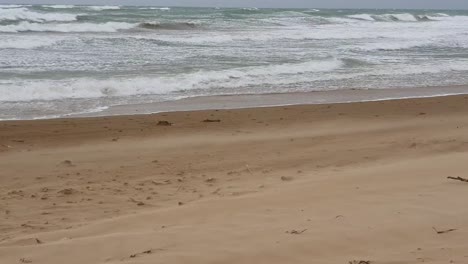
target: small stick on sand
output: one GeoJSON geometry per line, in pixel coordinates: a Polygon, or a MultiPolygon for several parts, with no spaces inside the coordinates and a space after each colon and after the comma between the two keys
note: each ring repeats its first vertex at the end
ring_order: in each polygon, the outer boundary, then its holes
{"type": "Polygon", "coordinates": [[[460,181],[464,182],[468,182],[468,179],[467,179],[460,177],[447,177],[448,179],[460,181]]]}
{"type": "Polygon", "coordinates": [[[443,234],[451,232],[458,230],[457,229],[453,229],[443,230],[441,231],[437,230],[434,226],[433,229],[437,234],[443,234]]]}
{"type": "Polygon", "coordinates": [[[141,255],[145,254],[149,254],[153,253],[152,250],[145,250],[147,251],[143,251],[143,252],[130,255],[130,258],[135,258],[141,255]]]}
{"type": "Polygon", "coordinates": [[[306,231],[308,230],[306,229],[302,230],[299,231],[297,230],[287,231],[286,233],[297,235],[299,235],[305,232],[306,231]]]}

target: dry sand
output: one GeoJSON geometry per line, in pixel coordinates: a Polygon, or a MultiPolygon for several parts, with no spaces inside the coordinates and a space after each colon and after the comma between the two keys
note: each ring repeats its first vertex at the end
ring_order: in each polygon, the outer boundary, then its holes
{"type": "Polygon", "coordinates": [[[100,118],[0,122],[0,263],[86,264],[99,263],[317,263],[324,264],[373,263],[380,264],[425,263],[468,263],[468,183],[446,179],[450,176],[468,178],[468,96],[447,97],[346,104],[294,106],[235,110],[206,111],[100,118]],[[157,126],[158,121],[170,121],[173,126],[157,126]],[[221,122],[201,122],[207,119],[221,122]]]}

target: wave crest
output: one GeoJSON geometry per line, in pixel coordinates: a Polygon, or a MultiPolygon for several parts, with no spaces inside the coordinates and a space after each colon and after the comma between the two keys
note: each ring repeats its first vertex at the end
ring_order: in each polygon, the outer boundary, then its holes
{"type": "Polygon", "coordinates": [[[118,10],[122,8],[119,6],[86,6],[86,8],[94,11],[112,10],[118,10]]]}
{"type": "Polygon", "coordinates": [[[5,9],[12,8],[17,8],[27,6],[29,5],[23,5],[7,4],[0,4],[0,9],[5,8],[5,9]]]}
{"type": "Polygon", "coordinates": [[[137,77],[126,79],[117,78],[115,79],[99,80],[86,78],[62,81],[34,81],[0,85],[1,90],[5,92],[0,93],[0,101],[7,102],[44,100],[45,101],[75,98],[91,98],[146,95],[158,95],[182,91],[227,88],[245,87],[255,85],[272,85],[298,81],[290,76],[292,76],[333,71],[343,66],[344,61],[333,59],[326,59],[303,62],[273,65],[255,66],[226,70],[214,71],[201,71],[169,77],[137,77]]]}
{"type": "Polygon", "coordinates": [[[188,22],[168,23],[150,22],[143,22],[145,23],[140,23],[138,26],[139,28],[155,30],[184,30],[193,29],[197,27],[198,26],[194,23],[188,22]]]}
{"type": "Polygon", "coordinates": [[[136,26],[133,24],[122,22],[110,22],[99,24],[92,23],[60,24],[47,24],[24,22],[20,22],[19,24],[13,25],[8,25],[0,26],[0,32],[7,32],[11,33],[24,32],[60,32],[64,33],[71,32],[116,32],[120,30],[130,29],[136,26]]]}
{"type": "Polygon", "coordinates": [[[0,9],[0,21],[20,21],[47,22],[59,21],[63,22],[76,21],[78,16],[73,14],[55,13],[41,13],[28,10],[27,8],[22,7],[19,8],[0,9]]]}
{"type": "Polygon", "coordinates": [[[19,32],[60,32],[64,33],[71,32],[116,32],[120,30],[126,30],[138,28],[140,29],[155,30],[189,30],[197,28],[196,23],[186,22],[165,23],[153,22],[148,22],[137,24],[122,22],[92,23],[45,23],[47,24],[39,23],[34,23],[23,21],[18,24],[10,25],[0,25],[0,32],[16,33],[19,32]]]}
{"type": "Polygon", "coordinates": [[[156,10],[165,11],[169,11],[172,9],[168,7],[142,7],[137,9],[144,10],[156,10]]]}
{"type": "Polygon", "coordinates": [[[430,15],[418,15],[407,13],[403,13],[401,14],[383,14],[379,15],[369,14],[361,14],[349,15],[346,17],[353,19],[365,21],[370,21],[391,22],[409,22],[428,21],[432,20],[430,15]]]}
{"type": "Polygon", "coordinates": [[[69,9],[77,7],[74,5],[42,5],[42,7],[50,8],[55,9],[69,9]]]}

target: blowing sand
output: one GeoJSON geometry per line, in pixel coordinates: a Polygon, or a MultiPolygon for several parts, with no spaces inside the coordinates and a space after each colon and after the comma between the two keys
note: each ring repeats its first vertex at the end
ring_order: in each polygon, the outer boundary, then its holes
{"type": "Polygon", "coordinates": [[[150,115],[98,118],[0,122],[0,263],[86,264],[99,263],[290,263],[344,264],[460,263],[468,263],[468,183],[446,179],[450,176],[468,178],[468,96],[447,97],[344,104],[295,106],[233,110],[185,112],[150,115]]]}

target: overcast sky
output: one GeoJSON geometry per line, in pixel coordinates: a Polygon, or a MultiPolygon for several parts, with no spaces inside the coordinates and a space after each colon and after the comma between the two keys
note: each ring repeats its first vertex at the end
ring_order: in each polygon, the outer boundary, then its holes
{"type": "Polygon", "coordinates": [[[88,4],[97,5],[143,5],[166,6],[202,6],[237,7],[285,7],[298,8],[303,7],[307,8],[311,7],[326,8],[406,8],[411,9],[415,8],[420,9],[468,9],[468,0],[93,0],[4,0],[0,0],[0,3],[25,4],[88,4]]]}

